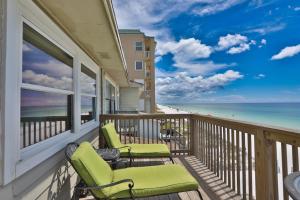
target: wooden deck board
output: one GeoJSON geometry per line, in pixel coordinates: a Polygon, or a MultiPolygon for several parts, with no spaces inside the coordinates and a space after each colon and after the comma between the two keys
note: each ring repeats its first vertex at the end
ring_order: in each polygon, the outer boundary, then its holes
{"type": "MultiPolygon", "coordinates": [[[[200,187],[199,186],[199,191],[200,191],[204,200],[225,200],[234,199],[239,200],[242,198],[236,195],[236,193],[225,184],[212,172],[205,167],[198,159],[193,156],[179,156],[174,158],[175,162],[182,165],[186,167],[186,168],[196,179],[199,183],[200,187]]],[[[189,192],[184,192],[177,194],[172,194],[153,197],[144,198],[140,198],[140,200],[198,200],[200,199],[196,191],[191,191],[189,192]]],[[[171,163],[169,159],[139,159],[134,161],[134,166],[142,166],[157,165],[162,164],[171,163]]],[[[93,199],[90,195],[86,198],[82,198],[81,200],[91,200],[93,199]]]]}

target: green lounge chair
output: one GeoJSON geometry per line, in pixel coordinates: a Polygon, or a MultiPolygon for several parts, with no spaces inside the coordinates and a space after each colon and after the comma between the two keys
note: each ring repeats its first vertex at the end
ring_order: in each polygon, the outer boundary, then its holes
{"type": "Polygon", "coordinates": [[[196,190],[198,193],[201,200],[202,198],[200,193],[198,190],[198,183],[187,171],[184,167],[176,164],[161,165],[145,167],[133,167],[115,170],[112,170],[108,164],[96,153],[91,144],[87,142],[82,142],[79,147],[73,143],[68,144],[65,153],[68,160],[85,184],[87,187],[75,187],[75,196],[78,189],[86,189],[90,191],[96,199],[116,199],[131,198],[131,199],[143,197],[156,196],[161,195],[196,190]]]}
{"type": "Polygon", "coordinates": [[[130,166],[132,162],[132,159],[137,158],[161,158],[165,157],[168,158],[174,163],[173,159],[172,158],[171,153],[167,145],[163,144],[127,144],[125,145],[121,143],[118,133],[117,133],[113,123],[108,123],[102,127],[102,131],[105,138],[107,144],[109,148],[116,148],[120,150],[120,153],[121,157],[126,157],[130,158],[130,166]]]}

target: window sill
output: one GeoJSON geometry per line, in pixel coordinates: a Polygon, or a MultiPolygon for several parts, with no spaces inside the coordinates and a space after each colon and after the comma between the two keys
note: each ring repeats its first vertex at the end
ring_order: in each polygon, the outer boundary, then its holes
{"type": "Polygon", "coordinates": [[[95,121],[92,122],[94,123],[90,123],[80,129],[80,133],[74,134],[75,133],[70,133],[70,131],[63,133],[54,137],[21,150],[21,157],[20,161],[16,163],[16,178],[20,176],[36,166],[46,160],[50,157],[54,155],[58,152],[65,148],[68,143],[73,142],[77,140],[99,126],[99,122],[95,121]]]}

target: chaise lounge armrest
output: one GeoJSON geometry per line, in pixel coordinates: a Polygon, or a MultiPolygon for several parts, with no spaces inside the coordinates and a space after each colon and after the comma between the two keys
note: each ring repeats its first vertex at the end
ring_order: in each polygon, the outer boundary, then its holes
{"type": "Polygon", "coordinates": [[[98,186],[85,186],[75,187],[76,190],[84,190],[82,189],[91,190],[100,190],[105,188],[114,186],[120,184],[124,183],[129,182],[128,186],[130,190],[134,187],[134,183],[132,179],[124,179],[122,180],[118,180],[120,181],[113,182],[109,184],[98,186]]]}

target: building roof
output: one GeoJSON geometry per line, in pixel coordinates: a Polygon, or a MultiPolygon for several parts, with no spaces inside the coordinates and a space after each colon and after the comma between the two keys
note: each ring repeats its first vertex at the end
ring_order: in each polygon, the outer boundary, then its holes
{"type": "Polygon", "coordinates": [[[119,29],[119,34],[145,34],[142,32],[138,29],[119,29]]]}

